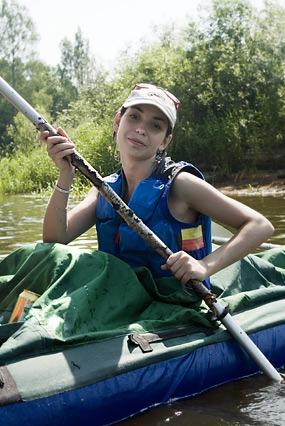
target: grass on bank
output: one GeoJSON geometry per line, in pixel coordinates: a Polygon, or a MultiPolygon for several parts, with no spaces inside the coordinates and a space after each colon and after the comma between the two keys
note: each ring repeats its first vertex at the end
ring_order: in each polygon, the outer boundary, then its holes
{"type": "MultiPolygon", "coordinates": [[[[18,149],[13,153],[0,158],[0,194],[12,194],[39,193],[50,192],[54,185],[58,177],[58,169],[48,155],[44,143],[32,149],[30,145],[25,149],[18,149]]],[[[112,141],[112,135],[107,127],[94,126],[89,123],[85,123],[70,132],[71,139],[75,142],[77,150],[103,177],[118,169],[119,165],[114,156],[114,149],[115,145],[112,141]]],[[[79,192],[86,192],[91,187],[91,183],[80,173],[76,173],[73,185],[74,193],[79,192]]]]}

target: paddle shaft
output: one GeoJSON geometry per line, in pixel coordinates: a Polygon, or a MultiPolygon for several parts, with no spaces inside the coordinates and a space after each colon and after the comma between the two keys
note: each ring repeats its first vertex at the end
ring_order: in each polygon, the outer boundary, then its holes
{"type": "MultiPolygon", "coordinates": [[[[107,184],[96,170],[77,152],[70,155],[70,162],[88,179],[89,179],[102,195],[123,218],[132,229],[140,235],[162,256],[166,259],[171,254],[165,244],[155,236],[123,201],[111,187],[107,184]]],[[[33,123],[37,130],[42,131],[48,130],[51,136],[58,135],[58,132],[48,123],[46,119],[42,116],[34,109],[4,80],[0,76],[0,92],[24,115],[33,123]]]]}
{"type": "MultiPolygon", "coordinates": [[[[221,245],[229,241],[230,237],[228,238],[216,236],[213,236],[212,239],[212,243],[219,245],[221,245]]],[[[258,248],[264,250],[268,250],[273,248],[277,248],[281,246],[277,244],[266,243],[262,243],[258,248]]],[[[232,235],[233,237],[233,234],[232,235]]]]}
{"type": "MultiPolygon", "coordinates": [[[[121,216],[129,226],[133,230],[137,233],[155,250],[166,260],[172,253],[172,252],[142,221],[124,202],[112,188],[107,184],[96,170],[77,152],[69,156],[71,162],[98,190],[101,194],[121,216]]],[[[240,327],[236,323],[232,318],[228,312],[221,320],[230,333],[253,359],[259,367],[269,379],[276,381],[281,381],[283,380],[277,371],[240,327]]],[[[51,136],[58,135],[57,131],[10,86],[0,76],[0,92],[21,112],[32,122],[39,131],[49,130],[51,136]]],[[[216,316],[224,316],[225,309],[211,292],[199,281],[192,279],[190,285],[194,290],[206,303],[216,316]]]]}

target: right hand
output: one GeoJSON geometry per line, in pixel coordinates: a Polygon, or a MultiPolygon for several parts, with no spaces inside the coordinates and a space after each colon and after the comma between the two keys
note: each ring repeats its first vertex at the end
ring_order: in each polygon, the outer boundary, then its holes
{"type": "Polygon", "coordinates": [[[48,154],[60,171],[61,173],[68,174],[74,176],[75,170],[74,166],[72,165],[68,156],[75,152],[75,145],[73,144],[68,136],[60,126],[57,130],[60,135],[54,136],[50,136],[48,131],[41,132],[39,137],[42,142],[46,143],[47,149],[48,154]]]}
{"type": "Polygon", "coordinates": [[[207,270],[205,263],[202,258],[200,261],[194,258],[183,250],[177,252],[170,255],[166,261],[166,264],[162,265],[161,268],[163,270],[170,270],[177,279],[181,281],[182,284],[185,284],[191,280],[195,279],[196,280],[203,281],[209,276],[207,270]]]}

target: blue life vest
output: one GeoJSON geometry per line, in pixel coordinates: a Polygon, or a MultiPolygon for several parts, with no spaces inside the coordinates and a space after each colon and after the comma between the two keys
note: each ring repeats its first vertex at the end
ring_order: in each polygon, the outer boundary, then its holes
{"type": "MultiPolygon", "coordinates": [[[[168,157],[152,175],[138,184],[128,205],[141,220],[174,252],[184,250],[196,259],[201,259],[211,252],[212,247],[211,240],[211,218],[203,214],[199,214],[196,223],[186,223],[176,220],[171,214],[168,207],[168,196],[174,177],[181,171],[187,171],[203,179],[202,173],[192,164],[184,162],[175,163],[168,157]]],[[[173,276],[170,271],[162,271],[161,266],[166,261],[125,223],[112,206],[99,194],[96,213],[97,217],[96,225],[99,249],[120,258],[132,267],[145,266],[149,268],[155,278],[166,276],[173,276]]],[[[112,188],[119,196],[123,197],[125,175],[121,172],[115,173],[105,179],[112,188]]],[[[203,283],[209,288],[210,282],[208,278],[203,283]]]]}

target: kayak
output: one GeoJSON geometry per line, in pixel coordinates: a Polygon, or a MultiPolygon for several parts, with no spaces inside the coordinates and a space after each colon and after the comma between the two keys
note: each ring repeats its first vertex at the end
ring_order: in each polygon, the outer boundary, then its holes
{"type": "MultiPolygon", "coordinates": [[[[67,425],[94,425],[99,426],[115,424],[152,407],[183,398],[193,397],[205,391],[232,381],[259,374],[261,370],[232,338],[219,320],[212,321],[202,302],[198,310],[202,312],[201,321],[194,315],[189,322],[182,320],[188,312],[196,310],[178,302],[172,303],[173,293],[162,296],[160,301],[150,302],[145,316],[141,316],[135,311],[137,321],[122,326],[114,323],[114,328],[94,333],[71,334],[72,318],[66,314],[67,298],[65,290],[55,302],[54,295],[58,288],[57,283],[53,289],[47,291],[36,301],[24,322],[11,323],[3,322],[0,328],[0,340],[2,344],[0,351],[0,423],[6,426],[67,425]],[[167,322],[169,317],[162,317],[162,311],[171,317],[176,311],[175,322],[167,322]],[[152,323],[146,322],[151,314],[154,319],[152,323]],[[59,315],[65,320],[59,323],[59,315]]],[[[276,369],[285,367],[285,247],[252,255],[214,275],[211,280],[212,290],[223,305],[227,306],[233,317],[276,369]]],[[[87,283],[73,291],[76,298],[82,289],[79,300],[86,294],[87,283]]],[[[106,316],[111,316],[111,308],[104,305],[106,316]]],[[[80,318],[81,330],[83,326],[85,316],[80,318]]],[[[117,277],[123,278],[116,265],[117,277]]],[[[73,256],[78,256],[75,248],[73,256]]],[[[93,320],[89,313],[88,320],[93,320]]],[[[67,310],[71,309],[70,302],[67,310]]]]}
{"type": "MultiPolygon", "coordinates": [[[[24,425],[73,425],[84,424],[104,425],[113,424],[149,408],[175,399],[193,396],[219,385],[255,374],[258,370],[233,341],[214,343],[209,342],[204,346],[191,350],[191,343],[189,338],[172,338],[167,344],[157,343],[153,344],[153,352],[147,355],[130,346],[127,338],[118,338],[103,344],[92,344],[47,355],[36,356],[7,364],[2,374],[4,385],[0,393],[8,387],[7,393],[4,397],[4,405],[0,410],[3,425],[11,426],[24,425]],[[174,353],[186,352],[180,355],[174,353]]],[[[250,336],[276,368],[285,365],[285,346],[284,342],[285,324],[254,333],[250,336]]],[[[199,341],[203,340],[202,335],[197,333],[192,337],[199,341]]]]}
{"type": "MultiPolygon", "coordinates": [[[[218,385],[258,373],[258,369],[251,360],[231,338],[220,322],[221,318],[209,319],[202,302],[198,303],[192,293],[173,281],[154,282],[144,269],[131,271],[104,254],[80,253],[54,245],[40,245],[15,252],[0,264],[0,339],[2,343],[0,350],[0,421],[7,426],[94,424],[98,426],[117,423],[150,407],[176,399],[193,396],[218,385]],[[38,292],[40,296],[34,303],[22,322],[8,323],[16,295],[24,291],[38,292]]],[[[227,304],[229,311],[276,368],[284,366],[284,295],[284,249],[259,256],[251,256],[213,278],[212,287],[221,301],[227,304]]],[[[107,199],[122,212],[126,207],[106,187],[98,173],[77,153],[72,155],[73,164],[87,176],[107,199]]],[[[37,126],[44,125],[55,135],[55,130],[1,78],[1,93],[37,126]]],[[[138,222],[132,213],[123,216],[128,224],[138,222]]]]}

